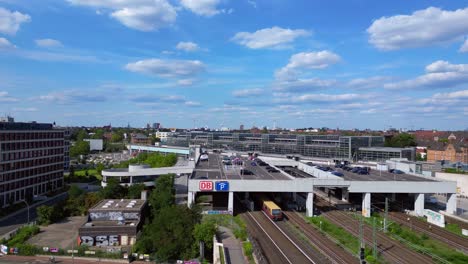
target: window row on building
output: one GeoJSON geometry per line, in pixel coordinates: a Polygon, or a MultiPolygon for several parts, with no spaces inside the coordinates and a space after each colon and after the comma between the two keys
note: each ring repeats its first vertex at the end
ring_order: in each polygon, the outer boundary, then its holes
{"type": "Polygon", "coordinates": [[[51,132],[41,132],[19,131],[1,131],[0,129],[0,141],[16,141],[35,140],[56,139],[61,139],[65,136],[63,131],[51,132]]]}
{"type": "Polygon", "coordinates": [[[13,152],[3,153],[3,150],[2,153],[0,163],[4,162],[8,162],[21,160],[25,159],[38,158],[50,156],[55,155],[63,155],[64,151],[63,147],[60,147],[56,148],[52,148],[37,150],[30,150],[19,152],[13,152]]]}
{"type": "Polygon", "coordinates": [[[54,164],[53,163],[49,163],[45,165],[36,167],[29,167],[25,169],[21,169],[14,171],[7,172],[0,175],[0,183],[3,182],[11,181],[24,178],[40,175],[51,171],[56,171],[61,169],[61,166],[63,169],[63,162],[58,162],[54,164]]]}
{"type": "Polygon", "coordinates": [[[324,158],[353,160],[357,158],[357,152],[360,147],[383,147],[384,143],[384,137],[380,136],[350,136],[328,135],[304,135],[288,134],[284,135],[272,134],[225,133],[215,132],[202,133],[200,132],[190,132],[188,133],[176,133],[169,135],[165,143],[168,145],[179,146],[200,145],[207,148],[213,148],[230,149],[238,151],[255,152],[259,152],[271,154],[293,154],[305,156],[324,158]]]}
{"type": "Polygon", "coordinates": [[[3,152],[4,151],[11,151],[20,150],[31,149],[48,148],[53,147],[64,146],[64,144],[63,140],[52,139],[54,140],[33,141],[16,142],[12,143],[4,143],[0,146],[3,152]]]}

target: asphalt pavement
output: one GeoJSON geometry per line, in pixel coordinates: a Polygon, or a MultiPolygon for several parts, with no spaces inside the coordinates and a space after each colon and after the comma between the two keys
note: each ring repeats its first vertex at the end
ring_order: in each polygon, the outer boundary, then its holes
{"type": "MultiPolygon", "coordinates": [[[[14,213],[1,219],[0,222],[0,237],[10,232],[23,225],[27,224],[28,220],[28,212],[27,208],[23,208],[20,212],[16,214],[14,213]]],[[[65,192],[49,199],[49,200],[37,203],[30,206],[29,211],[29,221],[32,222],[36,220],[37,216],[35,208],[41,205],[53,205],[58,202],[64,200],[69,193],[65,192]]]]}

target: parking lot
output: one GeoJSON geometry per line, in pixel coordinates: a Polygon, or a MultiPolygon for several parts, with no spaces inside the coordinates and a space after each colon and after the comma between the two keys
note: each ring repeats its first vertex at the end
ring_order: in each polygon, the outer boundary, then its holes
{"type": "Polygon", "coordinates": [[[41,226],[40,229],[41,229],[40,233],[29,239],[28,242],[37,246],[43,247],[56,248],[72,248],[72,243],[76,243],[73,245],[76,247],[78,232],[79,227],[86,222],[86,216],[77,216],[75,217],[69,217],[58,223],[55,223],[48,226],[41,226]]]}
{"type": "Polygon", "coordinates": [[[268,164],[261,166],[259,161],[253,161],[246,157],[240,156],[209,154],[208,156],[208,160],[204,161],[199,161],[194,171],[193,179],[232,179],[255,180],[263,179],[268,180],[290,180],[290,178],[282,173],[274,167],[268,164]],[[268,167],[270,167],[270,171],[268,171],[268,167]]]}

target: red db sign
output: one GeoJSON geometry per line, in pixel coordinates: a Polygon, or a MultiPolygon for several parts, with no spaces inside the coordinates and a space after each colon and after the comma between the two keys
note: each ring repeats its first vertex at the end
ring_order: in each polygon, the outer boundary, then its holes
{"type": "Polygon", "coordinates": [[[211,181],[200,181],[199,184],[199,189],[202,191],[212,191],[213,189],[213,182],[211,181]]]}

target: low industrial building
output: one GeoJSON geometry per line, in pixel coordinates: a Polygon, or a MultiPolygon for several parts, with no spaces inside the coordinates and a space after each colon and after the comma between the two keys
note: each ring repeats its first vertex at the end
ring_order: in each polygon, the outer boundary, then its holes
{"type": "Polygon", "coordinates": [[[102,201],[89,210],[88,220],[84,225],[79,228],[79,245],[87,245],[91,247],[107,247],[120,248],[134,245],[144,224],[144,219],[147,214],[147,204],[146,200],[140,199],[110,199],[102,201]]]}
{"type": "Polygon", "coordinates": [[[358,151],[358,161],[362,161],[365,162],[369,161],[380,162],[394,158],[402,158],[406,159],[410,161],[414,161],[416,154],[416,148],[405,148],[383,147],[360,147],[358,151]]]}

